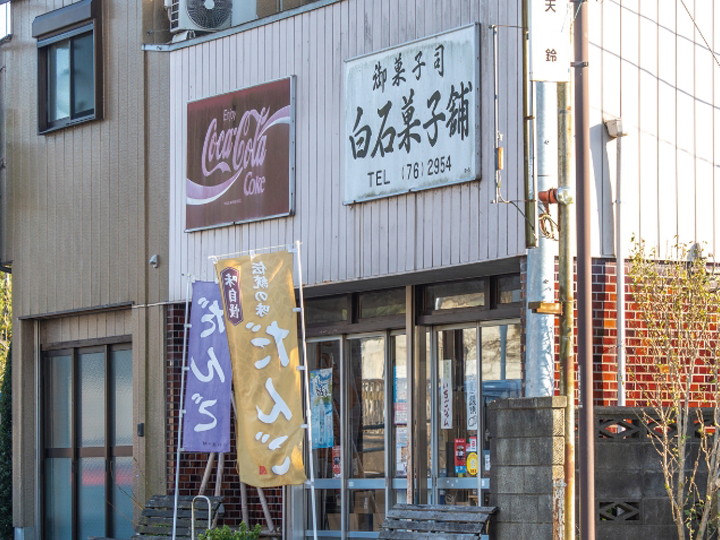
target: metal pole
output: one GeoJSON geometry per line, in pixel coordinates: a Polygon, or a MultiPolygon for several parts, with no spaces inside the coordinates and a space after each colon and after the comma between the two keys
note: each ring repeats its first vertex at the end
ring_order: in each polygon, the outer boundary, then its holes
{"type": "Polygon", "coordinates": [[[176,540],[179,493],[178,489],[180,472],[179,471],[182,446],[182,434],[184,410],[184,400],[185,374],[188,369],[186,364],[187,354],[187,347],[189,322],[191,279],[189,275],[186,284],[186,296],[184,326],[183,348],[182,353],[181,388],[180,395],[180,406],[178,420],[178,431],[175,468],[175,486],[172,527],[172,540],[176,540]]]}
{"type": "Polygon", "coordinates": [[[300,248],[300,241],[296,241],[294,250],[296,255],[297,267],[299,286],[299,296],[300,306],[299,310],[301,323],[302,335],[303,367],[305,388],[306,410],[307,437],[309,462],[311,502],[313,533],[314,540],[317,540],[317,511],[315,485],[314,462],[312,452],[312,418],[309,379],[306,332],[306,326],[304,305],[303,280],[302,266],[300,248]]]}
{"type": "Polygon", "coordinates": [[[574,26],[575,69],[576,137],[577,229],[578,260],[577,265],[578,361],[580,378],[579,413],[579,431],[580,537],[584,540],[595,540],[594,424],[593,405],[592,309],[591,286],[591,230],[589,220],[592,212],[591,207],[589,148],[589,103],[588,44],[588,1],[577,2],[578,12],[574,26]]]}
{"type": "MultiPolygon", "coordinates": [[[[528,306],[526,313],[526,352],[525,393],[526,397],[539,397],[552,396],[554,392],[554,353],[555,319],[553,314],[533,312],[528,306]]],[[[536,82],[536,139],[538,148],[536,150],[536,181],[539,194],[557,185],[558,162],[558,135],[556,83],[550,82],[536,82]]],[[[543,302],[554,303],[554,280],[556,245],[554,240],[539,235],[538,247],[527,251],[527,303],[543,302]]]]}
{"type": "Polygon", "coordinates": [[[536,203],[537,203],[537,188],[533,171],[533,154],[534,148],[532,134],[532,123],[534,119],[532,108],[533,101],[531,92],[532,86],[529,81],[529,17],[528,0],[522,0],[523,47],[523,128],[524,150],[524,184],[525,206],[525,228],[526,248],[533,248],[538,246],[538,237],[537,233],[538,227],[536,203]]]}
{"type": "Polygon", "coordinates": [[[565,448],[564,479],[565,483],[564,506],[564,538],[570,540],[574,539],[575,523],[575,401],[574,343],[573,334],[574,329],[573,256],[571,247],[573,222],[571,213],[572,195],[571,177],[572,135],[570,93],[569,83],[562,82],[557,85],[559,152],[559,187],[558,191],[559,209],[559,298],[562,309],[560,321],[560,393],[567,397],[564,434],[565,440],[565,448]]]}
{"type": "Polygon", "coordinates": [[[616,272],[617,282],[616,286],[617,338],[618,387],[618,406],[626,406],[626,388],[625,384],[626,374],[625,331],[625,249],[622,234],[622,213],[621,182],[622,134],[617,139],[616,205],[616,272]]]}

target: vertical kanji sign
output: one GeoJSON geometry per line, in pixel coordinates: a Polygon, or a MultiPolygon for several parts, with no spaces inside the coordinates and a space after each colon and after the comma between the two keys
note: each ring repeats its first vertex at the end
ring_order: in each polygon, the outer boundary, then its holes
{"type": "Polygon", "coordinates": [[[565,0],[531,0],[530,5],[530,71],[530,77],[532,81],[565,82],[570,81],[570,28],[572,20],[572,8],[574,4],[565,0]]]}
{"type": "Polygon", "coordinates": [[[238,468],[242,481],[255,487],[270,487],[302,484],[306,479],[302,457],[304,436],[302,402],[297,333],[291,254],[283,251],[218,261],[216,268],[225,310],[225,317],[233,369],[237,410],[238,468]],[[237,298],[237,306],[242,306],[242,314],[229,303],[232,298],[237,298]]]}
{"type": "Polygon", "coordinates": [[[188,339],[188,353],[189,365],[184,403],[183,446],[184,451],[205,452],[230,452],[230,417],[232,370],[228,346],[225,321],[219,291],[215,283],[197,281],[192,285],[193,295],[190,320],[191,324],[188,339]]]}

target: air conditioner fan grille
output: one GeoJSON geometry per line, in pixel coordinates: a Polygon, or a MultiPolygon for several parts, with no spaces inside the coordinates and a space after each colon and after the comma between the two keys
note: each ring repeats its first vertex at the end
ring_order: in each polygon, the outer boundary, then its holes
{"type": "Polygon", "coordinates": [[[221,27],[232,16],[232,0],[187,0],[186,7],[188,17],[200,28],[213,29],[221,27]]]}

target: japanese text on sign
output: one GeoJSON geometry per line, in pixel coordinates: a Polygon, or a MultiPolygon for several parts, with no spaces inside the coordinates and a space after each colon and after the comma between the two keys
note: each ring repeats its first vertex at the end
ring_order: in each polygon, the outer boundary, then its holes
{"type": "Polygon", "coordinates": [[[531,0],[530,8],[531,25],[530,40],[531,60],[530,58],[531,79],[537,81],[565,82],[569,81],[570,69],[570,43],[571,3],[566,0],[531,0]]]}
{"type": "Polygon", "coordinates": [[[452,360],[448,359],[441,362],[440,397],[440,411],[441,429],[452,429],[453,425],[453,406],[452,369],[452,360]]]}
{"type": "Polygon", "coordinates": [[[346,110],[345,115],[345,201],[349,203],[475,179],[479,176],[479,68],[478,28],[471,26],[348,61],[345,67],[346,110]]]}

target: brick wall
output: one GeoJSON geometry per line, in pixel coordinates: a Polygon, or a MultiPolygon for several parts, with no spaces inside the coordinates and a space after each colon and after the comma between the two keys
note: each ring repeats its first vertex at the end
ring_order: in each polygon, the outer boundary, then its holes
{"type": "MultiPolygon", "coordinates": [[[[593,369],[594,391],[594,405],[599,406],[617,406],[617,312],[616,305],[618,290],[616,264],[614,259],[594,259],[592,263],[593,369]]],[[[625,341],[626,361],[626,406],[631,407],[640,407],[649,405],[643,397],[643,392],[652,387],[653,376],[647,367],[654,362],[640,336],[640,331],[643,327],[642,317],[632,299],[627,272],[629,265],[626,261],[626,271],[624,288],[625,300],[626,337],[625,341]]],[[[696,371],[696,379],[698,383],[695,387],[690,406],[694,408],[711,406],[714,401],[712,381],[713,377],[708,367],[698,365],[696,371]]],[[[556,377],[558,372],[556,364],[556,377]]]]}
{"type": "MultiPolygon", "coordinates": [[[[169,305],[167,311],[167,357],[166,361],[167,379],[167,416],[168,420],[167,441],[167,493],[174,494],[178,420],[180,400],[185,311],[185,304],[169,305]]],[[[225,456],[223,480],[220,492],[225,501],[225,515],[222,523],[236,528],[241,521],[241,491],[239,477],[236,471],[236,456],[235,419],[232,413],[231,422],[231,452],[225,456]]],[[[180,495],[193,495],[198,494],[207,463],[208,454],[200,453],[182,453],[181,458],[180,474],[178,487],[180,495]]],[[[275,529],[282,529],[282,489],[264,489],[264,494],[269,506],[275,529]]],[[[266,529],[263,511],[256,488],[247,486],[249,519],[251,527],[258,523],[266,529]]],[[[216,484],[217,462],[216,460],[205,494],[214,494],[216,484]]]]}
{"type": "MultiPolygon", "coordinates": [[[[592,334],[594,397],[594,405],[599,406],[612,406],[617,405],[617,313],[616,305],[618,290],[616,264],[614,259],[593,259],[591,267],[592,334]]],[[[559,317],[555,319],[555,383],[556,395],[559,395],[559,317]]],[[[638,393],[627,392],[627,406],[636,406],[641,404],[638,393]]],[[[558,268],[556,264],[555,280],[556,302],[559,302],[558,281],[558,268]]],[[[633,313],[626,312],[626,322],[635,318],[633,313]]],[[[577,310],[575,316],[575,337],[577,345],[577,310]]],[[[577,283],[575,279],[574,284],[574,296],[577,301],[577,283]]],[[[626,274],[626,298],[629,293],[626,274]]],[[[576,358],[576,373],[577,371],[577,355],[576,358]]],[[[630,350],[625,353],[630,356],[630,350]]]]}

